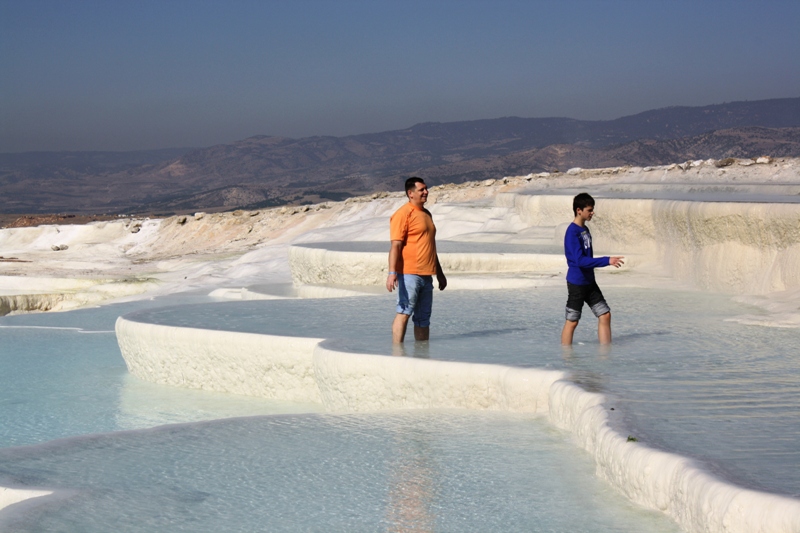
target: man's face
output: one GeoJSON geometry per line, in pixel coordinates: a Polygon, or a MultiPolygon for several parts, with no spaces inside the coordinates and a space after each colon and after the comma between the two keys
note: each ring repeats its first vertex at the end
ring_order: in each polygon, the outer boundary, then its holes
{"type": "Polygon", "coordinates": [[[576,214],[584,221],[590,221],[594,214],[594,206],[589,206],[582,209],[577,209],[576,214]]]}
{"type": "Polygon", "coordinates": [[[408,191],[408,197],[411,202],[420,205],[424,204],[427,200],[428,196],[428,188],[424,183],[414,182],[415,188],[408,191]]]}

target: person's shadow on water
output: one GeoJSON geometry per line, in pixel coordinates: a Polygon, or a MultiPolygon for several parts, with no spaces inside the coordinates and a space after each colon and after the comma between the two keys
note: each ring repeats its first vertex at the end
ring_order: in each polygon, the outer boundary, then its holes
{"type": "MultiPolygon", "coordinates": [[[[430,348],[430,341],[413,341],[413,343],[408,343],[394,344],[392,347],[392,356],[399,356],[431,359],[430,348]]],[[[462,333],[454,333],[439,335],[436,337],[436,341],[470,338],[484,337],[520,331],[524,331],[528,328],[502,328],[504,329],[481,330],[462,333]]]]}
{"type": "Polygon", "coordinates": [[[515,328],[508,328],[472,331],[463,333],[453,333],[438,335],[436,339],[442,340],[464,338],[473,338],[500,335],[513,332],[529,330],[528,328],[519,327],[515,328]]]}
{"type": "Polygon", "coordinates": [[[615,335],[613,338],[613,344],[627,344],[640,339],[651,337],[667,335],[671,334],[672,332],[665,330],[658,331],[646,332],[642,332],[623,334],[615,335]]]}

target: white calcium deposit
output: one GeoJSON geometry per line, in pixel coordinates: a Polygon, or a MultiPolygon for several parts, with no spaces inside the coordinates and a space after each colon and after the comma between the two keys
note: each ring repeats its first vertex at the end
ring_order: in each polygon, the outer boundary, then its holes
{"type": "MultiPolygon", "coordinates": [[[[347,285],[382,285],[385,281],[388,271],[387,253],[351,252],[304,247],[296,244],[289,249],[289,259],[294,283],[300,285],[331,284],[335,283],[347,285]]],[[[550,254],[498,253],[452,253],[440,252],[438,255],[443,269],[449,274],[458,273],[525,273],[556,274],[567,271],[564,255],[550,254]]]]}
{"type": "Polygon", "coordinates": [[[297,337],[286,337],[174,327],[152,324],[144,324],[119,318],[116,324],[117,337],[129,371],[139,378],[160,384],[294,401],[321,402],[320,395],[315,378],[311,354],[320,340],[297,337]]]}
{"type": "Polygon", "coordinates": [[[0,511],[5,508],[13,505],[43,497],[53,495],[55,491],[47,490],[40,490],[24,488],[6,487],[0,487],[0,511]]]}
{"type": "Polygon", "coordinates": [[[597,466],[597,473],[631,500],[645,507],[661,511],[670,516],[686,531],[738,533],[753,532],[800,532],[800,501],[792,498],[743,489],[716,478],[687,458],[646,447],[636,442],[632,442],[609,426],[609,411],[603,406],[604,398],[601,394],[590,393],[571,383],[561,381],[554,384],[551,390],[549,418],[556,425],[570,431],[577,438],[578,444],[591,454],[597,466]]]}
{"type": "Polygon", "coordinates": [[[688,531],[739,532],[800,532],[800,500],[747,490],[719,480],[687,458],[657,450],[630,441],[609,424],[609,412],[604,405],[604,395],[588,392],[566,380],[564,372],[491,365],[342,352],[319,346],[319,339],[311,339],[204,330],[141,323],[119,318],[115,330],[128,367],[135,376],[159,383],[282,399],[320,402],[327,411],[344,412],[418,408],[459,408],[524,412],[546,415],[552,423],[574,435],[578,444],[594,457],[599,475],[637,504],[666,513],[688,531]]]}
{"type": "MultiPolygon", "coordinates": [[[[316,403],[333,412],[449,407],[538,413],[569,432],[594,457],[599,475],[637,504],[666,513],[688,532],[800,532],[800,500],[742,489],[719,480],[691,460],[628,441],[603,404],[604,396],[581,389],[560,372],[341,352],[322,346],[319,339],[275,336],[163,326],[119,318],[115,329],[129,372],[143,379],[168,385],[316,403]]],[[[571,197],[578,191],[598,192],[597,213],[591,224],[597,254],[630,257],[625,283],[648,287],[658,281],[729,293],[763,308],[769,315],[758,318],[764,326],[800,327],[800,204],[793,201],[800,190],[800,161],[762,159],[756,164],[748,160],[718,169],[712,160],[649,168],[575,169],[566,174],[541,174],[433,188],[429,204],[440,239],[473,243],[558,245],[571,218],[571,197]],[[687,201],[686,194],[720,194],[714,201],[687,201]],[[765,195],[787,200],[764,202],[765,195]],[[762,195],[749,202],[745,195],[762,195]]],[[[248,286],[295,281],[298,296],[335,297],[359,294],[359,290],[325,285],[381,285],[385,279],[387,253],[338,251],[301,244],[341,241],[384,241],[388,244],[388,218],[405,200],[401,192],[310,206],[177,216],[161,220],[122,220],[110,223],[0,230],[0,313],[62,309],[125,296],[129,298],[201,289],[225,299],[273,298],[248,286]]],[[[445,269],[452,273],[451,288],[519,286],[563,281],[563,254],[506,254],[479,252],[441,255],[445,269]]],[[[0,487],[0,510],[26,495],[0,487]]],[[[755,323],[754,317],[738,317],[743,323],[755,323]]]]}

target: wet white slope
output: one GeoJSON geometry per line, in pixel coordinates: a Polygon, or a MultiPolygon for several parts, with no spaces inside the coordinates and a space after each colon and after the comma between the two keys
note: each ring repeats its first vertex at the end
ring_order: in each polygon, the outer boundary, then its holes
{"type": "MultiPolygon", "coordinates": [[[[286,269],[285,245],[293,239],[329,228],[328,233],[341,239],[374,237],[384,230],[377,230],[401,198],[391,198],[362,204],[350,204],[323,211],[308,211],[249,217],[211,216],[148,222],[133,236],[117,227],[90,235],[72,229],[70,253],[57,252],[67,266],[50,266],[48,246],[55,244],[53,230],[0,231],[0,249],[7,257],[10,251],[30,258],[35,264],[27,272],[45,273],[112,272],[124,280],[123,270],[132,270],[133,275],[154,274],[169,285],[165,290],[177,290],[189,283],[200,285],[270,278],[265,269],[286,269]]],[[[593,224],[598,251],[617,250],[652,256],[654,264],[664,264],[675,277],[701,287],[740,293],[791,292],[800,286],[797,207],[789,205],[774,209],[764,204],[695,203],[665,200],[603,199],[593,224]]],[[[690,531],[800,531],[795,500],[759,495],[720,483],[689,464],[663,461],[667,479],[676,480],[669,491],[662,475],[657,476],[646,459],[652,451],[624,441],[593,414],[578,424],[558,420],[578,420],[593,409],[580,389],[557,415],[552,398],[550,414],[559,425],[570,426],[596,456],[601,473],[610,464],[604,476],[635,500],[665,511],[690,531]],[[621,453],[641,449],[647,454],[621,453]]],[[[574,173],[566,177],[543,176],[530,181],[529,187],[540,190],[557,186],[587,189],[619,178],[652,182],[686,180],[687,169],[637,169],[574,173]]],[[[569,194],[560,197],[513,195],[497,197],[496,207],[512,208],[526,225],[556,228],[556,221],[569,220],[569,194]]],[[[718,169],[703,166],[687,177],[708,180],[710,176],[721,183],[747,176],[755,183],[748,191],[758,191],[758,183],[799,181],[796,161],[772,168],[718,169]]],[[[476,240],[491,238],[494,231],[503,243],[514,230],[523,233],[516,218],[506,227],[494,210],[491,222],[472,221],[461,230],[448,228],[448,214],[444,209],[436,222],[452,237],[474,235],[476,240]]],[[[458,201],[495,196],[498,190],[480,189],[442,190],[441,197],[458,201]]],[[[784,306],[780,312],[791,314],[793,308],[784,306]]],[[[288,268],[277,277],[286,280],[288,268]]]]}
{"type": "Polygon", "coordinates": [[[404,408],[460,408],[538,413],[546,414],[554,424],[573,433],[579,445],[594,457],[600,475],[635,503],[666,513],[688,531],[729,532],[800,532],[800,500],[744,489],[716,478],[689,459],[629,442],[626,436],[611,426],[603,395],[588,392],[565,380],[562,372],[479,364],[347,353],[320,346],[317,340],[193,329],[134,322],[120,318],[117,323],[117,335],[128,367],[134,375],[161,383],[286,399],[319,400],[327,410],[338,412],[367,411],[404,408]]]}

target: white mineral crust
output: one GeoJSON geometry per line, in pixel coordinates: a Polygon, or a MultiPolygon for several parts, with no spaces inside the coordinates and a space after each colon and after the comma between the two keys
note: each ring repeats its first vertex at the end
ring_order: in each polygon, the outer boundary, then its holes
{"type": "MultiPolygon", "coordinates": [[[[555,371],[338,352],[320,345],[320,339],[274,336],[162,326],[120,318],[115,329],[129,371],[142,379],[169,385],[315,403],[332,412],[447,407],[520,411],[540,414],[567,431],[595,458],[598,474],[635,503],[667,513],[686,531],[800,533],[800,500],[742,489],[717,479],[689,459],[630,442],[618,432],[601,395],[584,391],[555,371]]],[[[566,175],[546,173],[432,188],[429,203],[440,239],[476,243],[559,245],[570,216],[572,190],[604,191],[591,224],[597,253],[628,256],[627,285],[650,287],[661,284],[727,292],[764,309],[766,316],[736,318],[741,322],[780,327],[800,327],[800,203],[669,200],[669,194],[707,192],[746,195],[770,194],[788,197],[800,195],[800,161],[763,159],[717,168],[713,161],[695,161],[660,167],[569,170],[566,175]]],[[[332,283],[380,287],[385,278],[388,244],[388,218],[406,199],[397,192],[302,208],[284,207],[257,212],[205,213],[154,220],[122,220],[75,226],[48,226],[0,230],[0,314],[65,309],[103,302],[201,289],[224,299],[275,298],[246,288],[252,285],[295,281],[296,296],[337,297],[359,294],[361,289],[328,286],[332,283]],[[386,241],[386,252],[346,252],[299,245],[335,241],[386,241]]],[[[452,287],[519,287],[563,282],[564,259],[561,253],[442,253],[452,287]]],[[[51,492],[0,487],[0,509],[51,492]]]]}

